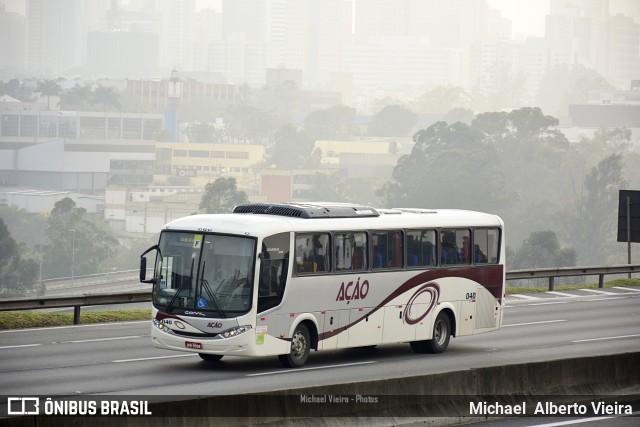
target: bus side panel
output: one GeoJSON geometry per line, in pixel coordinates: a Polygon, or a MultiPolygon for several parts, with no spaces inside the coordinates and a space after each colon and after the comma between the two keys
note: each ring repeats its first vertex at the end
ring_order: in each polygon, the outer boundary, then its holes
{"type": "Polygon", "coordinates": [[[382,343],[384,316],[384,310],[378,310],[373,313],[368,315],[366,314],[372,312],[372,308],[359,308],[350,310],[350,322],[352,325],[348,331],[348,346],[353,347],[372,345],[376,345],[382,343]]]}
{"type": "Polygon", "coordinates": [[[288,314],[280,314],[280,312],[272,313],[265,316],[258,316],[256,324],[256,353],[259,355],[268,355],[283,354],[289,352],[290,346],[290,342],[281,338],[288,338],[293,318],[288,314]]]}
{"type": "MultiPolygon", "coordinates": [[[[433,309],[428,315],[421,320],[416,324],[416,329],[415,340],[417,341],[431,339],[433,320],[433,309]]],[[[418,313],[424,313],[428,309],[429,305],[427,304],[418,304],[415,308],[418,313]]]]}
{"type": "Polygon", "coordinates": [[[476,295],[477,293],[476,313],[474,317],[475,321],[475,328],[474,333],[488,332],[496,329],[499,327],[501,314],[501,305],[490,292],[489,292],[482,286],[477,286],[476,295]]]}
{"type": "Polygon", "coordinates": [[[461,301],[460,306],[460,313],[458,325],[458,330],[456,336],[460,336],[469,335],[473,334],[475,322],[476,300],[474,299],[467,299],[461,301]]]}
{"type": "Polygon", "coordinates": [[[320,341],[318,345],[318,350],[326,350],[330,349],[343,348],[348,346],[348,332],[343,329],[349,324],[349,310],[334,310],[332,311],[326,311],[324,315],[318,316],[316,317],[322,321],[321,325],[323,329],[320,333],[323,333],[329,337],[320,341]]]}
{"type": "Polygon", "coordinates": [[[407,323],[405,320],[404,312],[406,305],[397,304],[384,307],[384,316],[383,343],[404,342],[414,341],[416,336],[416,325],[407,323]]]}

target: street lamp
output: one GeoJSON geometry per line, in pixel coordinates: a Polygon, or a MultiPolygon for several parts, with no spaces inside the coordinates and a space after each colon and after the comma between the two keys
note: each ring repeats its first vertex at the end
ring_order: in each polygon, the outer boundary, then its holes
{"type": "Polygon", "coordinates": [[[72,230],[72,255],[71,274],[71,280],[72,284],[74,283],[75,257],[75,234],[76,230],[74,229],[70,229],[71,232],[72,230]]]}
{"type": "MultiPolygon", "coordinates": [[[[111,269],[110,264],[110,240],[108,235],[106,236],[107,244],[107,280],[110,276],[111,269]]],[[[109,228],[109,233],[111,230],[111,218],[115,216],[116,215],[110,215],[108,216],[109,228]]]]}

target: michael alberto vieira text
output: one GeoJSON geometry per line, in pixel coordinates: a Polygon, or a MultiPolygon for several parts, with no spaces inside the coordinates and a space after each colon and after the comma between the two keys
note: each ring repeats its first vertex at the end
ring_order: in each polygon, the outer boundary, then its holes
{"type": "MultiPolygon", "coordinates": [[[[600,415],[632,415],[632,405],[624,404],[619,404],[618,402],[610,403],[592,401],[587,404],[572,403],[570,404],[557,404],[547,401],[536,403],[533,415],[585,415],[589,414],[600,415]]],[[[531,415],[527,411],[527,402],[523,402],[518,404],[502,404],[498,402],[470,402],[470,415],[531,415]]]]}

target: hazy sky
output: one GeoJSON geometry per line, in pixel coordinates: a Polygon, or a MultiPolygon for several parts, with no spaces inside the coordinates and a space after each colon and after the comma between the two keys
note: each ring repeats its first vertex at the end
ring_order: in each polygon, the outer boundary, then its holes
{"type": "MultiPolygon", "coordinates": [[[[537,36],[543,36],[545,17],[549,10],[549,0],[487,0],[489,4],[501,10],[504,17],[512,20],[514,36],[518,34],[537,36]]],[[[6,5],[7,11],[17,12],[23,14],[25,13],[25,8],[26,0],[0,0],[0,2],[6,5]]],[[[196,10],[208,7],[219,10],[221,9],[222,0],[196,0],[196,10]]]]}
{"type": "Polygon", "coordinates": [[[502,11],[502,16],[513,21],[513,36],[521,34],[540,37],[544,36],[545,22],[545,17],[549,12],[549,0],[488,0],[488,4],[493,5],[502,11]]]}

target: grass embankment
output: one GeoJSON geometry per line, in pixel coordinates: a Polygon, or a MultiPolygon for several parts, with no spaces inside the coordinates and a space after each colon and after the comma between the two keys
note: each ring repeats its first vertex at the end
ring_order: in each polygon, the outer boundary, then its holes
{"type": "MultiPolygon", "coordinates": [[[[0,330],[7,329],[15,329],[41,327],[62,326],[73,325],[73,313],[60,313],[40,312],[14,311],[12,312],[0,312],[0,330]]],[[[121,310],[94,312],[80,312],[80,324],[115,322],[138,320],[150,320],[151,316],[151,309],[143,309],[141,310],[121,310]]]]}
{"type": "MultiPolygon", "coordinates": [[[[73,313],[60,313],[15,311],[13,312],[0,312],[0,330],[73,325],[73,313]]],[[[97,312],[81,312],[80,320],[81,324],[116,322],[138,320],[149,320],[151,316],[151,309],[142,310],[120,310],[97,312]]],[[[620,286],[627,287],[640,286],[640,278],[610,280],[604,283],[605,288],[620,286]]],[[[518,287],[506,286],[507,294],[547,292],[549,286],[537,287],[518,287]]],[[[593,284],[555,286],[554,290],[561,291],[572,290],[584,288],[598,288],[598,283],[593,284]]]]}

